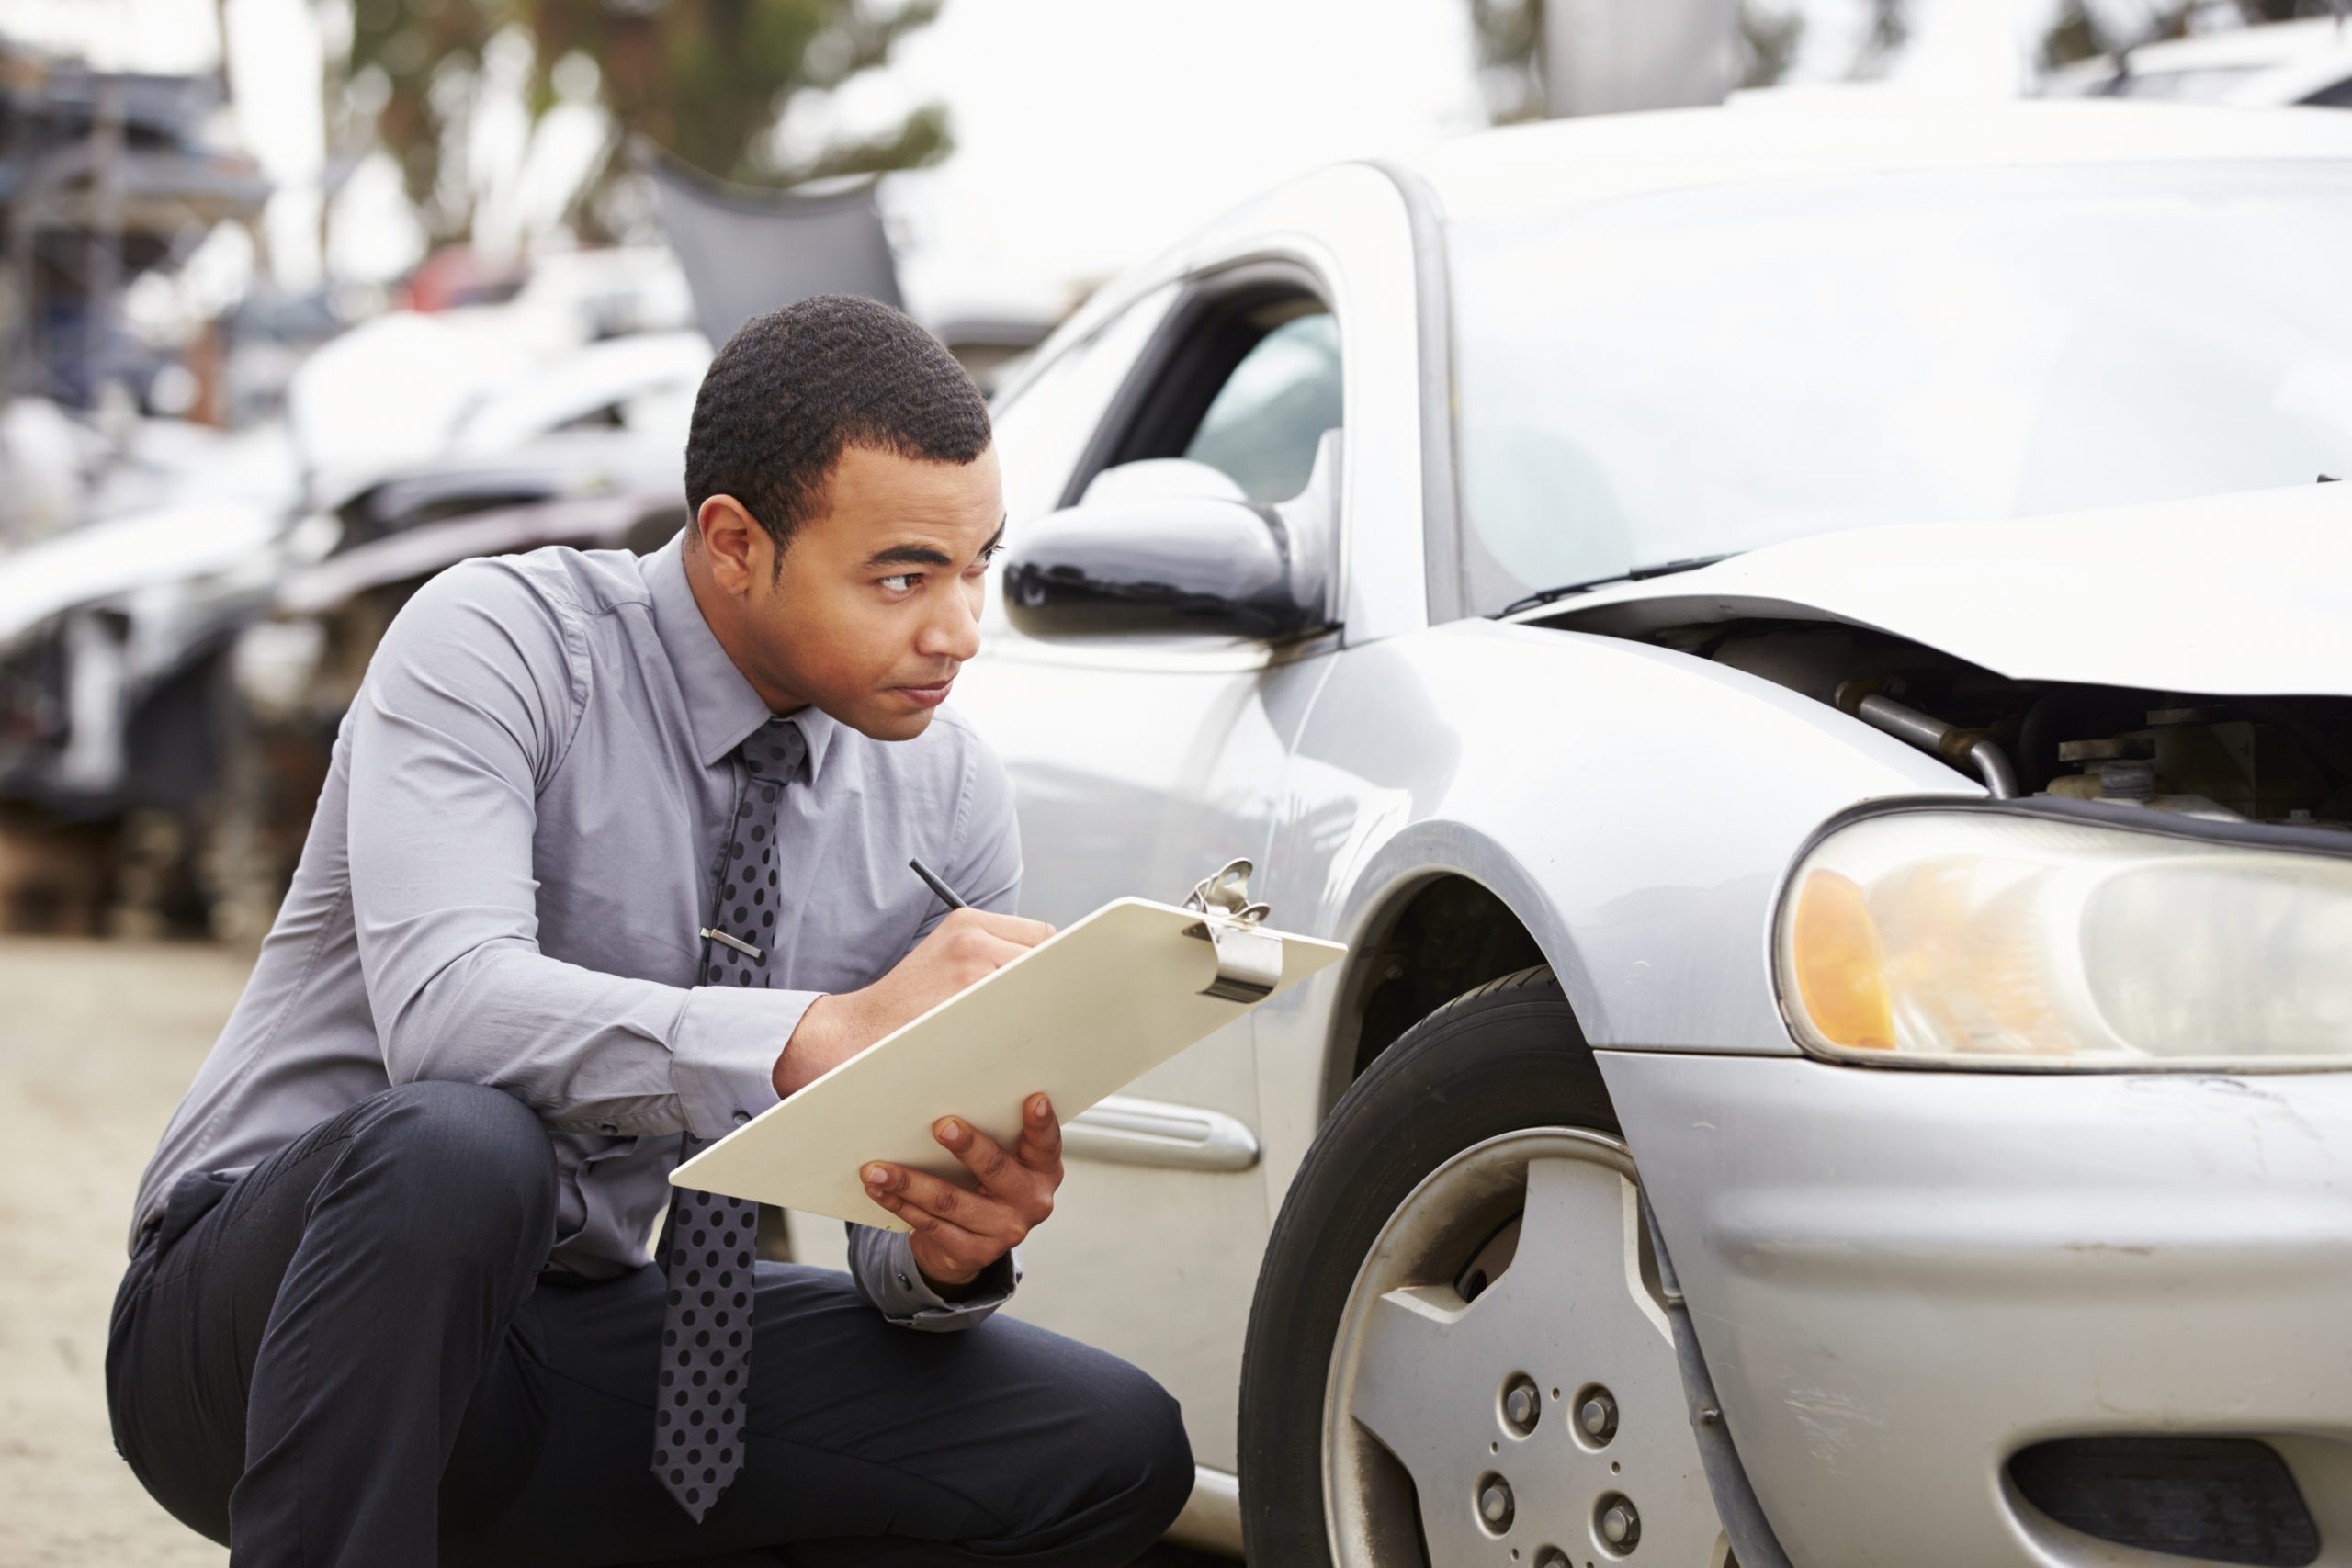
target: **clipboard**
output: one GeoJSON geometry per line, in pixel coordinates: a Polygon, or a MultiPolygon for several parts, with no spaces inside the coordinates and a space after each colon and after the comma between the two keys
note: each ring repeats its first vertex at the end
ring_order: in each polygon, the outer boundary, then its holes
{"type": "Polygon", "coordinates": [[[1107,903],[820,1077],[673,1169],[671,1183],[891,1230],[909,1227],[866,1197],[859,1174],[865,1162],[884,1159],[972,1188],[971,1174],[933,1139],[929,1129],[944,1114],[961,1117],[1010,1148],[1020,1134],[1023,1101],[1043,1090],[1065,1124],[1160,1063],[1329,965],[1346,951],[1345,944],[1264,928],[1265,905],[1248,902],[1246,859],[1203,881],[1182,907],[1131,897],[1107,903]]]}

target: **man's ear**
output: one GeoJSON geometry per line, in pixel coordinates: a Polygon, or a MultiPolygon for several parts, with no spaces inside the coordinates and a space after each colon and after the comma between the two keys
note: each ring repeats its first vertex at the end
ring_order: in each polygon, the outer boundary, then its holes
{"type": "Polygon", "coordinates": [[[764,529],[733,496],[719,493],[705,500],[693,520],[693,526],[708,558],[714,584],[731,596],[746,593],[754,581],[765,580],[771,570],[774,544],[764,529]]]}

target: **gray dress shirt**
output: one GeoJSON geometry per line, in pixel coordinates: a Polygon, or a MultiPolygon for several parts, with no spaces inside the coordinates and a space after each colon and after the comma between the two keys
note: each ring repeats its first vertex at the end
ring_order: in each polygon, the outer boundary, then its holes
{"type": "MultiPolygon", "coordinates": [[[[948,912],[906,864],[919,855],[975,907],[1012,913],[1022,868],[1010,781],[995,754],[950,705],[912,740],[878,742],[808,706],[795,716],[808,741],[804,776],[784,792],[777,829],[783,891],[768,989],[696,986],[701,940],[733,810],[729,752],[772,716],[708,629],[684,575],[681,536],[650,557],[557,547],[457,565],[422,588],[388,630],[341,729],[296,876],[241,1000],[167,1127],[138,1189],[131,1242],[183,1173],[247,1169],[324,1118],[393,1084],[437,1078],[496,1086],[535,1110],[552,1137],[560,1183],[554,1268],[594,1279],[647,1264],[683,1130],[716,1139],[777,1101],[771,1068],[815,997],[858,988],[886,973],[948,912]]],[[[891,1319],[927,1328],[961,1328],[987,1314],[1018,1281],[1018,1257],[1002,1259],[967,1300],[949,1304],[923,1285],[901,1234],[852,1225],[850,1258],[860,1290],[891,1319]]]]}

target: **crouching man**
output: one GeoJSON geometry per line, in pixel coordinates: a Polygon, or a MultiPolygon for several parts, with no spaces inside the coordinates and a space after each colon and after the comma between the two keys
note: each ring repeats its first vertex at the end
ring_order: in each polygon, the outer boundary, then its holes
{"type": "Polygon", "coordinates": [[[1193,1468],[1173,1400],[1129,1365],[993,1313],[1016,1288],[1019,1241],[1047,1216],[1061,1176],[1059,1122],[1037,1096],[1012,1148],[952,1118],[933,1131],[979,1181],[969,1192],[901,1167],[868,1167],[869,1193],[911,1233],[851,1227],[851,1275],[754,1258],[752,1205],[666,1186],[675,1163],[1051,933],[1012,911],[1022,865],[1008,778],[987,745],[943,699],[976,649],[985,566],[1003,537],[1003,505],[984,401],[938,343],[887,307],[830,296],[753,321],[716,358],[698,394],[685,462],[690,526],[650,557],[553,548],[458,565],[423,588],[389,630],[344,725],[294,884],[243,997],[144,1173],[108,1339],[107,1389],[117,1446],[153,1497],[248,1568],[478,1563],[1122,1564],[1159,1537],[1189,1495],[1193,1468]],[[950,914],[907,867],[920,856],[974,906],[950,914]]]}

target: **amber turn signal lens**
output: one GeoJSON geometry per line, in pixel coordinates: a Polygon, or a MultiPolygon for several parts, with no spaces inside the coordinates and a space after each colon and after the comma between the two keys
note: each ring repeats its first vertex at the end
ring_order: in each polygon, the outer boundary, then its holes
{"type": "Polygon", "coordinates": [[[1884,958],[1879,934],[1860,886],[1841,873],[1815,868],[1806,875],[1796,900],[1790,956],[1800,999],[1814,1028],[1831,1044],[1859,1049],[1891,1050],[1894,1044],[1891,1008],[1884,981],[1884,958]]]}

